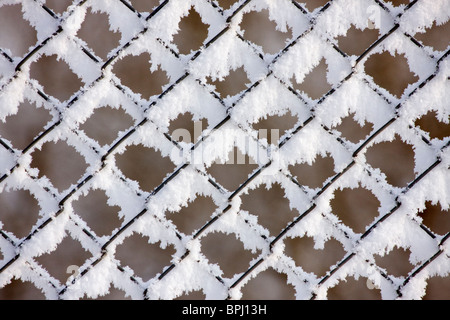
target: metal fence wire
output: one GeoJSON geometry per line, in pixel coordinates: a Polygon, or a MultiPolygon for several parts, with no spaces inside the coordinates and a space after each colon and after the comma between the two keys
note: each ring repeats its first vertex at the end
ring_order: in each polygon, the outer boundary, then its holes
{"type": "Polygon", "coordinates": [[[368,0],[297,1],[293,0],[171,0],[147,2],[120,0],[44,1],[0,0],[0,295],[2,299],[38,298],[54,299],[111,298],[153,299],[197,298],[216,299],[328,299],[334,298],[425,299],[435,283],[439,298],[449,299],[450,245],[449,203],[450,199],[449,149],[450,71],[448,32],[438,31],[440,46],[428,43],[433,30],[449,25],[450,7],[447,0],[396,1],[368,0]],[[82,33],[89,19],[96,22],[101,15],[107,20],[105,34],[95,24],[82,33]],[[387,65],[383,61],[370,66],[380,55],[395,61],[384,70],[384,80],[375,75],[387,65]],[[18,53],[13,42],[34,33],[35,37],[18,53]],[[194,131],[174,123],[184,115],[191,115],[194,131]],[[413,74],[397,93],[387,82],[399,83],[405,74],[413,74]],[[375,32],[375,38],[351,38],[351,32],[375,32]],[[225,89],[219,89],[234,73],[243,74],[243,87],[235,77],[225,89]],[[260,14],[267,23],[245,24],[253,14],[260,14]],[[188,17],[198,16],[199,29],[184,24],[188,17]],[[343,132],[344,121],[355,124],[353,134],[343,132]],[[309,77],[323,65],[323,80],[309,77]],[[108,141],[93,133],[115,131],[108,141]],[[74,79],[71,83],[59,73],[64,67],[74,79]],[[351,53],[345,42],[364,47],[351,53]],[[264,42],[271,31],[276,33],[268,47],[264,42]],[[258,125],[277,118],[281,120],[263,128],[258,125]],[[117,37],[109,49],[102,40],[117,37]],[[19,17],[12,18],[7,12],[16,7],[19,17]],[[318,162],[330,160],[329,172],[318,162]],[[306,179],[313,173],[319,181],[315,184],[306,179]],[[39,125],[37,112],[47,115],[39,125]],[[149,84],[147,77],[163,74],[149,84]],[[403,56],[407,69],[398,69],[403,56]],[[347,282],[357,287],[353,296],[347,282]],[[106,215],[101,215],[100,202],[105,206],[106,215]],[[313,92],[303,86],[312,81],[313,92]],[[17,140],[30,130],[31,136],[17,140]],[[397,272],[403,258],[404,269],[397,272]],[[143,57],[145,66],[136,62],[143,57]],[[102,118],[101,110],[110,112],[102,118]]]}

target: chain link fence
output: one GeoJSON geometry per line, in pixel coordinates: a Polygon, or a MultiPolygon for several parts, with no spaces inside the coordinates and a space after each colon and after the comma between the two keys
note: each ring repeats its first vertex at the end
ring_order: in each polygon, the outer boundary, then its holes
{"type": "Polygon", "coordinates": [[[130,1],[126,0],[43,1],[0,0],[0,280],[0,299],[123,299],[450,299],[449,146],[450,142],[449,33],[450,5],[444,0],[383,1],[201,0],[130,1]]]}

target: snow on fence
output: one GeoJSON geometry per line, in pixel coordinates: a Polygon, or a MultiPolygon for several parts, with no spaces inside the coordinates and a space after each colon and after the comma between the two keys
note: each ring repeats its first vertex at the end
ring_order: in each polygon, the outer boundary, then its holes
{"type": "MultiPolygon", "coordinates": [[[[334,288],[352,279],[362,279],[368,290],[377,291],[382,299],[422,299],[432,278],[447,279],[450,271],[450,230],[439,231],[427,224],[423,213],[431,206],[437,207],[448,228],[450,195],[450,154],[448,129],[450,112],[449,45],[437,49],[418,39],[434,25],[444,25],[450,18],[448,0],[415,0],[399,5],[380,0],[331,0],[315,8],[296,0],[164,0],[145,11],[136,8],[138,1],[118,0],[76,0],[59,12],[52,8],[51,1],[0,0],[0,11],[18,5],[23,19],[36,31],[36,40],[21,55],[0,43],[0,119],[7,125],[26,102],[37,110],[45,110],[50,116],[28,142],[18,148],[7,135],[0,136],[0,196],[25,193],[34,200],[38,215],[7,216],[26,201],[9,197],[0,210],[0,293],[18,282],[30,283],[49,299],[99,298],[114,288],[134,299],[173,299],[197,291],[207,299],[245,299],[245,290],[268,270],[282,277],[297,299],[327,299],[334,288]],[[57,143],[75,151],[85,166],[79,176],[59,188],[35,157],[57,143]],[[136,234],[160,250],[174,250],[153,276],[146,278],[118,254],[123,244],[136,234]],[[398,95],[393,93],[368,72],[369,59],[385,53],[406,58],[408,69],[415,77],[398,95]],[[377,147],[397,140],[410,149],[414,174],[403,183],[393,183],[386,171],[368,156],[377,147]],[[168,80],[157,93],[137,92],[118,75],[121,60],[150,56],[150,72],[164,71],[168,80]],[[363,190],[377,202],[375,212],[360,229],[338,214],[339,209],[332,204],[339,191],[363,190]],[[67,67],[82,83],[68,97],[56,97],[32,70],[49,56],[67,67]],[[133,120],[108,143],[100,143],[83,130],[83,124],[105,106],[122,111],[133,120]],[[118,207],[115,218],[122,219],[116,227],[102,235],[84,218],[76,203],[98,190],[104,193],[108,207],[118,207]],[[89,12],[106,14],[110,30],[119,35],[118,43],[102,56],[78,34],[89,12]],[[271,51],[251,38],[241,22],[252,13],[266,12],[279,33],[291,33],[279,50],[271,51]],[[307,269],[288,243],[303,238],[312,238],[313,251],[319,251],[335,240],[342,253],[321,272],[307,269]],[[201,46],[183,53],[174,40],[180,29],[180,21],[194,11],[207,29],[201,46]],[[137,146],[153,150],[173,166],[168,173],[154,160],[145,161],[148,171],[131,174],[120,166],[120,158],[137,146]],[[240,268],[228,273],[212,258],[227,248],[227,241],[216,241],[210,254],[206,254],[206,239],[217,233],[239,242],[243,253],[230,258],[232,267],[248,252],[251,256],[240,268]],[[258,190],[272,189],[277,185],[287,206],[273,210],[265,221],[257,213],[265,207],[247,210],[243,203],[258,190]],[[200,197],[212,198],[214,206],[201,223],[187,231],[175,222],[175,217],[200,197]],[[308,186],[292,168],[300,164],[312,168],[319,158],[332,158],[332,172],[316,186],[308,186]],[[378,36],[357,54],[348,54],[337,39],[350,30],[375,30],[378,36]],[[221,162],[224,176],[234,160],[229,155],[238,152],[237,165],[253,165],[234,188],[227,187],[210,169],[221,162]],[[67,239],[82,247],[86,255],[79,263],[70,263],[70,255],[57,263],[65,276],[57,277],[50,259],[67,239]],[[315,97],[299,87],[322,60],[326,64],[327,91],[315,97]],[[393,274],[378,261],[398,249],[404,252],[411,268],[401,275],[393,274]],[[219,92],[218,85],[236,70],[243,70],[247,79],[246,87],[228,95],[219,92]],[[282,133],[276,128],[257,130],[257,122],[289,113],[296,121],[282,133]],[[350,139],[338,130],[344,118],[356,122],[360,128],[369,123],[372,128],[358,140],[350,139]],[[169,130],[172,121],[189,112],[196,124],[193,138],[187,129],[169,130]],[[427,114],[434,115],[434,123],[444,127],[446,134],[436,137],[416,122],[427,114]],[[159,183],[145,190],[141,177],[163,172],[159,183]],[[12,223],[29,226],[21,236],[12,231],[12,223]],[[268,132],[279,139],[268,140],[268,132]]],[[[383,161],[397,165],[396,171],[407,165],[393,153],[380,155],[383,161]]],[[[353,214],[363,218],[367,209],[363,199],[355,195],[350,202],[360,203],[353,214]]],[[[60,165],[64,174],[75,164],[66,159],[60,165]]],[[[98,129],[113,127],[112,120],[92,125],[98,129]]],[[[33,116],[14,127],[20,131],[34,120],[33,116]]],[[[274,293],[276,288],[270,285],[253,291],[274,293]]],[[[64,90],[67,86],[56,76],[52,81],[64,90]]],[[[149,265],[159,259],[147,251],[149,265]]],[[[130,257],[138,254],[133,246],[126,250],[130,257]]],[[[42,74],[52,74],[52,67],[43,67],[42,74]]],[[[131,154],[129,170],[137,164],[131,154]]],[[[57,152],[50,155],[50,160],[61,155],[57,152]]]]}

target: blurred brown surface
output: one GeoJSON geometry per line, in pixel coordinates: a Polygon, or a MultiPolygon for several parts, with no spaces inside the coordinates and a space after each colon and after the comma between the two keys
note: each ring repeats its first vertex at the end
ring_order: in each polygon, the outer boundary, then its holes
{"type": "MultiPolygon", "coordinates": [[[[32,166],[39,169],[39,176],[47,176],[56,188],[60,191],[77,182],[86,168],[83,158],[64,142],[45,144],[41,150],[34,151],[32,166]]],[[[140,146],[129,146],[122,155],[117,156],[117,164],[127,178],[136,180],[144,191],[151,192],[174,167],[168,158],[163,158],[157,151],[140,146]]],[[[299,213],[289,208],[289,203],[278,184],[267,190],[262,186],[242,197],[243,209],[258,217],[260,223],[274,236],[299,213]]],[[[174,252],[170,246],[164,250],[156,244],[150,245],[145,237],[133,235],[117,248],[117,257],[124,266],[129,266],[145,281],[161,271],[169,262],[174,252]]],[[[413,166],[414,162],[412,146],[397,140],[391,143],[381,143],[368,149],[368,163],[384,171],[390,184],[403,187],[414,178],[413,166]]],[[[321,277],[344,256],[345,252],[339,242],[334,239],[327,241],[323,250],[314,249],[314,241],[306,236],[302,238],[286,238],[286,254],[292,257],[296,265],[321,277]]],[[[113,70],[125,85],[145,99],[162,91],[161,87],[169,82],[163,70],[150,73],[151,58],[147,53],[137,57],[129,56],[116,63],[113,70]]],[[[363,232],[377,215],[378,201],[367,189],[340,190],[331,204],[334,212],[342,221],[356,232],[363,232]]],[[[39,211],[36,200],[25,190],[4,192],[0,194],[0,218],[4,229],[20,238],[26,236],[37,220],[39,211]]],[[[219,263],[226,277],[245,271],[256,254],[246,250],[234,236],[215,233],[207,236],[202,240],[203,253],[213,263],[219,263]]],[[[43,56],[31,66],[31,75],[43,85],[45,93],[65,101],[83,85],[63,61],[57,61],[55,56],[43,56]]],[[[26,101],[19,108],[18,114],[8,117],[5,123],[0,123],[0,135],[11,141],[15,148],[24,149],[51,119],[47,111],[26,101]]],[[[399,98],[409,83],[417,81],[411,74],[403,57],[382,54],[372,56],[367,60],[366,71],[376,83],[399,98]]],[[[0,7],[0,47],[10,49],[13,56],[24,56],[36,42],[35,31],[21,17],[20,5],[0,7]]],[[[123,222],[117,217],[118,208],[109,206],[106,195],[99,190],[73,203],[75,213],[87,222],[98,235],[108,235],[123,222]]],[[[266,12],[245,14],[242,25],[245,30],[244,37],[262,47],[263,51],[270,54],[278,52],[293,35],[274,30],[275,23],[269,20],[266,12]]],[[[123,110],[105,107],[100,109],[80,127],[89,136],[99,141],[103,147],[117,138],[117,133],[131,126],[131,118],[123,110]]],[[[242,288],[243,299],[293,299],[295,292],[292,286],[286,283],[286,276],[268,268],[242,288]]],[[[86,20],[78,34],[101,60],[105,61],[109,51],[118,45],[119,35],[108,30],[106,14],[88,12],[86,20]]],[[[67,266],[82,264],[89,256],[76,241],[67,236],[57,250],[35,259],[64,284],[69,275],[67,266]]],[[[181,232],[188,234],[200,228],[209,218],[216,208],[210,198],[200,197],[179,212],[167,214],[181,232]]],[[[334,175],[333,158],[318,156],[313,165],[299,164],[288,169],[300,183],[312,188],[320,188],[326,179],[334,175]]],[[[199,48],[206,37],[206,28],[195,11],[191,9],[191,14],[182,20],[180,33],[173,38],[180,53],[187,54],[199,48]]],[[[328,291],[328,299],[381,299],[379,289],[368,287],[366,278],[354,279],[350,277],[328,291]]],[[[257,165],[245,164],[215,164],[207,170],[221,185],[230,190],[237,188],[257,165]]],[[[357,30],[353,27],[346,36],[337,39],[341,50],[350,55],[363,53],[364,49],[379,37],[377,30],[357,30]]],[[[293,83],[294,88],[317,100],[331,88],[325,79],[326,61],[322,60],[321,64],[300,84],[293,83]]],[[[450,231],[449,212],[427,203],[427,208],[420,214],[428,228],[442,236],[450,231]]],[[[396,276],[406,276],[413,266],[408,263],[408,251],[394,250],[391,254],[377,259],[381,266],[396,276]]],[[[0,291],[0,299],[41,299],[44,295],[32,285],[15,280],[0,291]]],[[[235,94],[246,88],[247,81],[245,71],[238,69],[224,81],[212,83],[222,98],[235,94]]],[[[418,120],[416,125],[440,140],[450,134],[449,124],[437,121],[436,115],[432,113],[418,120]]],[[[417,35],[417,39],[439,50],[448,47],[448,22],[443,26],[434,28],[429,32],[417,35]]],[[[362,128],[349,117],[337,128],[348,141],[357,142],[366,137],[373,129],[369,123],[362,128]]],[[[425,299],[450,299],[449,278],[430,278],[425,299]]],[[[293,127],[297,119],[289,115],[282,117],[273,117],[254,124],[255,129],[279,129],[283,132],[293,127]]],[[[180,115],[179,119],[172,122],[170,131],[180,128],[187,128],[192,132],[192,117],[180,115]]],[[[131,0],[132,5],[139,11],[151,12],[159,1],[131,0]]],[[[71,1],[47,0],[47,5],[59,14],[66,9],[71,1]]],[[[124,292],[111,288],[111,293],[104,299],[124,299],[124,292]]],[[[309,11],[319,7],[328,1],[310,0],[306,5],[309,11]]],[[[203,292],[194,292],[179,298],[204,299],[203,292]]],[[[231,0],[218,0],[219,4],[226,10],[236,2],[231,0]]],[[[410,1],[393,1],[396,6],[410,1]]],[[[277,143],[268,137],[269,143],[277,143]]]]}

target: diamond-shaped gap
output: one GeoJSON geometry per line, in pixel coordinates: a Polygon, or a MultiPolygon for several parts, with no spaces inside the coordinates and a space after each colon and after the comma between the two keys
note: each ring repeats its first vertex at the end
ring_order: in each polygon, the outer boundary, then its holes
{"type": "Polygon", "coordinates": [[[319,278],[325,275],[330,269],[330,267],[334,265],[344,257],[345,253],[341,243],[333,238],[329,239],[324,245],[324,248],[314,248],[315,243],[312,237],[304,236],[305,237],[286,238],[284,242],[285,246],[285,254],[291,257],[295,261],[296,265],[302,267],[303,270],[314,273],[319,278]]]}
{"type": "Polygon", "coordinates": [[[113,108],[109,106],[105,106],[96,109],[92,115],[80,126],[80,129],[84,131],[86,135],[95,140],[102,146],[111,144],[118,136],[118,133],[127,129],[133,125],[133,118],[121,108],[113,108]]]}
{"type": "Polygon", "coordinates": [[[54,97],[61,101],[64,101],[68,99],[76,92],[80,89],[83,83],[76,74],[73,73],[67,64],[56,55],[42,55],[39,59],[31,64],[30,71],[30,77],[37,80],[44,88],[45,93],[54,97]]]}
{"type": "Polygon", "coordinates": [[[80,243],[69,236],[66,236],[54,251],[42,255],[36,258],[36,261],[44,267],[51,275],[62,283],[66,283],[70,276],[77,272],[79,267],[83,265],[87,259],[91,258],[93,256],[83,248],[80,243]]]}
{"type": "Polygon", "coordinates": [[[120,227],[121,222],[118,216],[120,209],[118,206],[110,206],[108,203],[108,198],[103,190],[98,189],[92,190],[86,195],[73,202],[73,206],[74,212],[84,220],[87,224],[98,236],[109,235],[116,228],[120,227]]]}
{"type": "Polygon", "coordinates": [[[450,20],[442,24],[437,25],[436,20],[431,27],[426,29],[424,33],[415,33],[414,38],[418,40],[423,44],[427,46],[431,46],[435,50],[442,51],[449,47],[450,39],[450,20]]]}
{"type": "Polygon", "coordinates": [[[312,164],[310,165],[307,163],[299,163],[294,165],[290,165],[288,169],[300,184],[307,186],[311,188],[315,188],[322,187],[324,183],[327,179],[335,174],[334,169],[334,162],[333,158],[329,155],[326,156],[318,155],[312,164]]]}
{"type": "Polygon", "coordinates": [[[429,111],[428,113],[422,116],[416,120],[414,124],[419,127],[423,130],[429,133],[431,139],[435,138],[440,140],[450,136],[450,118],[447,123],[438,120],[436,111],[429,111]]]}
{"type": "Polygon", "coordinates": [[[406,277],[411,270],[415,267],[410,263],[409,259],[410,253],[409,249],[394,247],[393,250],[383,256],[377,255],[374,256],[376,265],[386,270],[388,274],[397,277],[406,277]]]}
{"type": "Polygon", "coordinates": [[[243,194],[241,197],[242,203],[241,208],[258,217],[258,223],[269,230],[270,234],[274,236],[280,233],[284,227],[298,215],[297,211],[290,208],[289,200],[285,198],[284,190],[279,183],[275,183],[268,188],[266,186],[262,185],[255,189],[249,191],[248,194],[243,194]]]}
{"type": "Polygon", "coordinates": [[[347,226],[357,233],[363,233],[366,229],[366,228],[374,219],[379,214],[378,211],[380,204],[379,200],[374,196],[372,192],[362,187],[360,187],[353,189],[349,188],[339,189],[335,190],[333,198],[330,203],[333,213],[347,226]]]}
{"type": "Polygon", "coordinates": [[[45,176],[50,180],[54,187],[61,191],[76,183],[80,179],[87,167],[87,165],[83,157],[72,147],[60,139],[58,142],[47,142],[42,146],[41,150],[35,149],[32,153],[32,161],[30,165],[33,168],[37,168],[39,171],[38,178],[45,176]]]}
{"type": "Polygon", "coordinates": [[[218,160],[213,163],[206,171],[213,176],[220,185],[224,186],[228,190],[232,191],[238,188],[242,183],[246,181],[250,173],[254,171],[258,166],[252,158],[246,154],[244,154],[235,146],[228,155],[228,162],[223,163],[218,160]]]}
{"type": "Polygon", "coordinates": [[[421,298],[424,300],[450,300],[450,277],[435,276],[427,279],[427,285],[425,295],[421,298]]]}
{"type": "Polygon", "coordinates": [[[415,178],[414,168],[415,164],[414,159],[414,152],[411,145],[404,142],[396,135],[393,141],[387,141],[374,145],[367,150],[366,155],[367,162],[374,168],[378,168],[385,174],[387,182],[392,185],[398,187],[404,187],[415,178]]]}
{"type": "Polygon", "coordinates": [[[340,124],[333,128],[340,132],[343,137],[347,140],[353,143],[357,143],[365,138],[372,132],[373,128],[373,124],[369,122],[365,122],[362,124],[356,121],[355,120],[354,114],[350,114],[350,115],[342,119],[340,124]]]}
{"type": "Polygon", "coordinates": [[[229,74],[225,78],[221,79],[217,79],[213,81],[210,77],[207,78],[207,82],[215,86],[215,90],[221,98],[225,98],[236,95],[241,92],[248,89],[248,85],[250,81],[243,67],[240,67],[234,70],[229,70],[229,74]]]}
{"type": "Polygon", "coordinates": [[[149,280],[159,273],[163,272],[164,268],[165,267],[170,265],[173,254],[175,254],[175,250],[173,246],[169,245],[163,248],[159,242],[155,243],[149,243],[148,237],[137,233],[135,233],[125,239],[123,243],[116,248],[115,256],[120,262],[123,267],[128,266],[134,271],[136,275],[140,277],[145,281],[149,280]]]}
{"type": "Polygon", "coordinates": [[[13,279],[11,282],[2,288],[0,288],[0,301],[7,300],[45,300],[45,295],[37,288],[30,282],[26,281],[24,282],[19,279],[13,279]]]}
{"type": "Polygon", "coordinates": [[[127,178],[137,181],[141,189],[148,192],[152,191],[161,184],[166,176],[175,169],[175,166],[168,157],[163,157],[158,151],[153,148],[144,147],[144,146],[140,144],[138,145],[133,145],[127,146],[124,153],[116,155],[116,164],[117,166],[127,178]]]}
{"type": "Polygon", "coordinates": [[[158,7],[160,3],[160,0],[128,0],[135,9],[140,12],[148,12],[150,13],[154,11],[154,9],[158,7]]]}
{"type": "Polygon", "coordinates": [[[208,35],[208,26],[202,22],[201,17],[197,11],[192,6],[188,13],[188,15],[182,18],[179,24],[179,31],[174,35],[173,40],[178,49],[181,54],[189,54],[193,51],[196,51],[201,48],[204,42],[208,35]]]}
{"type": "Polygon", "coordinates": [[[231,8],[237,1],[238,0],[216,0],[216,1],[223,10],[226,10],[231,8]]]}
{"type": "Polygon", "coordinates": [[[357,280],[351,276],[349,276],[345,279],[340,281],[337,285],[333,287],[328,289],[327,294],[327,299],[330,300],[381,300],[381,293],[380,289],[373,285],[372,281],[365,277],[361,277],[357,280]]]}
{"type": "Polygon", "coordinates": [[[118,61],[114,64],[113,71],[120,80],[122,84],[126,86],[136,93],[141,95],[143,99],[148,99],[153,96],[161,94],[163,91],[163,87],[169,83],[169,79],[165,71],[161,70],[159,66],[152,72],[151,69],[150,54],[146,52],[138,56],[128,55],[118,61]]]}
{"type": "Polygon", "coordinates": [[[258,139],[266,139],[268,143],[273,145],[278,146],[281,137],[289,130],[293,128],[298,121],[298,117],[291,115],[293,114],[289,112],[282,115],[269,116],[265,118],[261,118],[259,121],[252,125],[253,129],[258,130],[258,139]]]}
{"type": "Polygon", "coordinates": [[[269,16],[269,12],[266,8],[260,11],[252,11],[244,14],[241,23],[241,28],[244,32],[244,38],[262,47],[263,51],[270,54],[276,54],[287,46],[287,40],[292,38],[292,32],[291,28],[287,28],[287,31],[278,31],[276,22],[272,21],[269,16]]]}
{"type": "Polygon", "coordinates": [[[0,47],[7,48],[11,50],[12,55],[17,56],[22,56],[26,54],[30,46],[36,43],[37,39],[37,35],[36,31],[29,23],[29,22],[23,19],[22,6],[20,5],[6,5],[1,7],[0,8],[0,47]]]}
{"type": "Polygon", "coordinates": [[[305,5],[308,11],[312,12],[313,11],[318,8],[322,7],[330,0],[296,0],[296,1],[305,5]]]}
{"type": "Polygon", "coordinates": [[[18,106],[18,111],[16,114],[6,117],[5,122],[0,122],[0,135],[5,138],[11,141],[13,146],[18,149],[22,150],[27,147],[40,132],[44,131],[44,127],[51,119],[50,113],[45,108],[37,108],[35,104],[26,100],[18,106]]]}
{"type": "Polygon", "coordinates": [[[69,6],[70,5],[71,5],[73,1],[71,0],[46,0],[44,4],[48,7],[53,11],[59,14],[61,14],[66,11],[69,6]]]}
{"type": "Polygon", "coordinates": [[[211,197],[207,196],[198,196],[195,200],[187,205],[187,207],[183,207],[180,211],[172,213],[171,212],[166,214],[166,217],[172,221],[176,225],[178,230],[179,230],[185,234],[190,234],[199,229],[208,221],[210,220],[212,214],[216,209],[217,207],[211,197]]]}
{"type": "Polygon", "coordinates": [[[347,34],[337,38],[339,48],[348,55],[352,55],[359,56],[373,43],[377,40],[380,34],[378,29],[372,28],[367,28],[363,30],[359,29],[352,25],[348,31],[347,29],[347,34]]]}
{"type": "Polygon", "coordinates": [[[211,264],[218,264],[223,272],[224,277],[231,278],[236,274],[244,272],[249,268],[249,264],[252,259],[255,258],[257,253],[253,253],[245,248],[242,242],[236,238],[235,234],[227,234],[219,232],[211,233],[201,239],[201,250],[211,264]]]}
{"type": "Polygon", "coordinates": [[[425,209],[417,214],[423,219],[422,223],[434,232],[440,235],[446,235],[450,230],[450,214],[449,210],[443,210],[441,206],[437,204],[432,204],[429,200],[425,204],[425,209]]]}
{"type": "Polygon", "coordinates": [[[333,88],[327,81],[327,64],[326,59],[322,58],[318,65],[309,73],[305,76],[304,80],[300,83],[298,83],[294,76],[291,80],[292,85],[295,90],[306,93],[310,98],[315,100],[321,98],[325,94],[333,88]]]}
{"type": "Polygon", "coordinates": [[[109,52],[118,45],[121,37],[119,33],[115,31],[111,31],[109,27],[108,15],[106,13],[96,12],[90,8],[87,12],[84,20],[77,34],[77,36],[84,40],[88,45],[89,47],[93,49],[97,56],[101,57],[104,61],[106,59],[109,52]]]}
{"type": "Polygon", "coordinates": [[[287,275],[283,273],[280,273],[271,268],[259,273],[256,277],[251,279],[248,283],[245,284],[241,290],[243,300],[295,300],[295,290],[293,286],[287,283],[287,275]]]}
{"type": "Polygon", "coordinates": [[[37,221],[39,217],[39,205],[36,199],[26,190],[13,190],[9,191],[3,191],[0,195],[0,220],[3,225],[1,230],[12,232],[17,238],[23,238],[29,234],[33,226],[37,221]]]}
{"type": "Polygon", "coordinates": [[[389,92],[398,98],[402,96],[408,85],[416,82],[418,78],[410,69],[406,58],[404,54],[398,54],[394,56],[386,51],[382,53],[377,53],[369,57],[365,63],[365,72],[372,77],[375,83],[389,92]]]}
{"type": "Polygon", "coordinates": [[[410,3],[412,1],[410,0],[386,0],[384,1],[392,3],[395,6],[397,7],[402,5],[406,5],[410,3]]]}
{"type": "Polygon", "coordinates": [[[203,130],[207,127],[208,123],[207,119],[203,118],[199,120],[193,121],[193,115],[189,112],[181,114],[175,119],[170,122],[169,127],[169,134],[175,141],[189,143],[196,143],[201,134],[203,130]]]}

